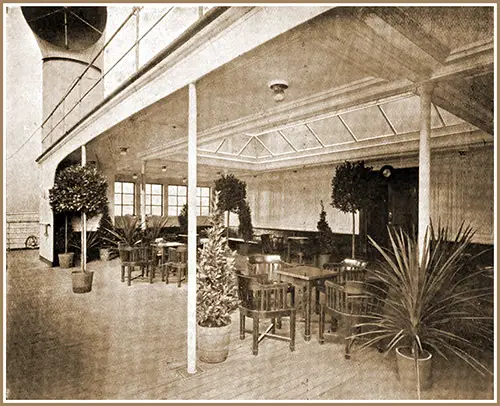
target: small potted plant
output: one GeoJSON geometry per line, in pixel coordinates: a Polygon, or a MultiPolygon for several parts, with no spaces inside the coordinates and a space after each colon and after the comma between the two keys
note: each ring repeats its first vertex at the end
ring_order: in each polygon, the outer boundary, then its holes
{"type": "MultiPolygon", "coordinates": [[[[104,177],[95,166],[89,166],[73,165],[63,169],[56,175],[54,187],[49,190],[49,199],[51,206],[55,212],[68,213],[81,213],[82,223],[82,240],[87,237],[85,225],[86,219],[96,215],[102,211],[107,202],[106,191],[107,193],[107,183],[104,177]]],[[[73,293],[85,293],[91,291],[92,285],[93,272],[87,272],[86,265],[86,260],[81,260],[81,272],[72,272],[73,293]]],[[[85,244],[81,244],[82,258],[86,258],[85,244]]]]}
{"type": "Polygon", "coordinates": [[[109,207],[107,203],[103,208],[102,214],[99,222],[98,231],[97,229],[98,236],[99,256],[101,261],[108,261],[110,258],[112,246],[110,233],[108,231],[109,229],[113,229],[113,224],[111,218],[109,214],[109,207]]]}
{"type": "Polygon", "coordinates": [[[493,300],[493,287],[476,287],[474,280],[484,270],[474,270],[466,265],[470,263],[465,254],[473,234],[471,228],[460,227],[455,237],[451,238],[448,228],[439,228],[437,232],[430,226],[424,246],[420,256],[417,241],[402,231],[389,230],[390,250],[384,249],[369,237],[371,243],[383,258],[378,267],[371,268],[371,282],[365,282],[365,286],[374,298],[384,305],[379,310],[368,314],[366,320],[357,325],[358,333],[349,338],[366,338],[361,348],[375,345],[388,351],[395,349],[399,377],[403,386],[415,386],[419,400],[421,390],[431,386],[431,362],[436,354],[446,358],[451,355],[458,357],[482,374],[491,373],[475,355],[483,349],[477,344],[482,339],[492,338],[493,322],[477,304],[480,300],[493,300]]]}
{"type": "Polygon", "coordinates": [[[198,352],[200,360],[209,363],[223,362],[228,356],[231,330],[231,313],[237,309],[239,303],[234,275],[235,253],[228,248],[227,240],[224,234],[224,228],[222,211],[216,208],[217,202],[208,221],[212,227],[207,230],[208,240],[200,250],[200,255],[197,268],[198,273],[197,284],[197,312],[198,352]]]}
{"type": "Polygon", "coordinates": [[[334,250],[334,238],[333,233],[326,219],[326,213],[324,209],[323,200],[320,201],[321,206],[320,219],[317,224],[318,233],[317,238],[319,253],[318,255],[317,266],[322,269],[324,264],[330,262],[330,257],[334,250]]]}

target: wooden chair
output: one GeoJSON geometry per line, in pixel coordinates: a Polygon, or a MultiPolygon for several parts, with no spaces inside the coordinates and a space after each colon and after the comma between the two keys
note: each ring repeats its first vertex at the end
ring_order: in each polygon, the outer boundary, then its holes
{"type": "MultiPolygon", "coordinates": [[[[249,268],[249,275],[258,277],[260,281],[277,282],[278,278],[276,271],[283,267],[283,262],[280,255],[267,255],[256,254],[248,256],[249,268]]],[[[295,304],[295,286],[288,284],[287,292],[291,295],[291,303],[293,307],[295,304]]],[[[281,318],[277,318],[277,327],[281,329],[281,318]]]]}
{"type": "Polygon", "coordinates": [[[372,314],[380,311],[382,302],[379,294],[369,290],[368,286],[364,282],[358,281],[347,281],[343,284],[339,284],[331,281],[325,281],[325,303],[321,305],[319,325],[319,340],[320,344],[324,344],[325,314],[329,314],[335,317],[341,318],[347,322],[346,331],[345,359],[350,359],[351,348],[355,340],[350,337],[360,329],[355,325],[367,318],[372,314]]]}
{"type": "Polygon", "coordinates": [[[262,253],[265,254],[272,254],[273,252],[272,235],[270,234],[262,234],[261,237],[262,249],[262,253]]]}
{"type": "Polygon", "coordinates": [[[127,276],[127,285],[130,286],[132,280],[149,274],[150,283],[153,283],[155,264],[154,256],[152,247],[146,246],[127,247],[119,246],[118,248],[120,257],[121,267],[121,281],[125,282],[125,273],[127,276]],[[141,271],[140,275],[132,279],[132,272],[136,271],[141,271]]]}
{"type": "Polygon", "coordinates": [[[170,283],[169,282],[169,276],[171,273],[177,275],[177,284],[179,288],[182,281],[187,279],[187,251],[186,247],[181,246],[176,248],[169,248],[168,253],[168,260],[165,269],[165,274],[166,284],[170,283]]]}
{"type": "Polygon", "coordinates": [[[240,302],[239,308],[240,312],[240,338],[242,341],[245,337],[245,318],[250,316],[253,320],[252,337],[252,351],[253,355],[258,355],[258,346],[260,341],[266,337],[288,341],[290,342],[290,350],[295,351],[295,336],[296,314],[295,309],[288,298],[288,285],[285,283],[262,283],[258,278],[239,274],[238,277],[238,291],[240,302]],[[276,319],[284,317],[290,317],[290,323],[289,336],[280,335],[276,334],[276,319]],[[263,333],[259,333],[259,322],[263,319],[271,319],[272,323],[263,333]]]}
{"type": "Polygon", "coordinates": [[[337,278],[331,279],[335,282],[339,284],[343,284],[347,281],[364,281],[366,277],[368,262],[363,260],[353,259],[345,259],[339,262],[328,263],[324,264],[323,268],[337,274],[337,278]]]}

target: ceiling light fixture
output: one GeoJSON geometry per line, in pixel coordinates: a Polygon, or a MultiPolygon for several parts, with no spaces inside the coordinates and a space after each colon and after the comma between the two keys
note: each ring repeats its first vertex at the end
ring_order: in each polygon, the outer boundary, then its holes
{"type": "Polygon", "coordinates": [[[288,84],[285,80],[277,79],[278,80],[273,80],[269,82],[268,83],[268,87],[274,92],[273,99],[278,102],[278,101],[282,101],[284,99],[285,95],[284,91],[288,88],[288,84]]]}
{"type": "Polygon", "coordinates": [[[166,172],[167,170],[167,166],[162,166],[162,170],[161,168],[162,172],[166,172]]]}
{"type": "Polygon", "coordinates": [[[120,155],[125,156],[127,154],[128,148],[126,147],[121,147],[120,150],[120,155]]]}
{"type": "Polygon", "coordinates": [[[138,177],[137,174],[134,173],[132,176],[132,177],[135,181],[138,177]]]}
{"type": "Polygon", "coordinates": [[[182,183],[185,184],[187,183],[187,179],[185,177],[182,179],[182,183]]]}

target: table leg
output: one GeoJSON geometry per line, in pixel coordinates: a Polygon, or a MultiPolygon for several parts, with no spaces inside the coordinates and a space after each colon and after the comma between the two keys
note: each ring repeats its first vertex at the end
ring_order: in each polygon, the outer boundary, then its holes
{"type": "Polygon", "coordinates": [[[307,284],[306,285],[304,301],[305,299],[305,335],[304,337],[305,341],[310,341],[311,337],[311,331],[310,333],[311,327],[311,287],[309,283],[307,284]]]}
{"type": "Polygon", "coordinates": [[[287,258],[287,262],[290,263],[291,253],[291,243],[289,239],[287,242],[288,249],[287,258]]]}

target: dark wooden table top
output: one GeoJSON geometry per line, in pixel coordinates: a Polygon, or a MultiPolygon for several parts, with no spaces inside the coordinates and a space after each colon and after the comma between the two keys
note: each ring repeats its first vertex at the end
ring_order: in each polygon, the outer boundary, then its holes
{"type": "Polygon", "coordinates": [[[274,271],[278,274],[304,280],[311,281],[309,280],[323,279],[335,276],[337,274],[331,271],[310,266],[296,266],[298,267],[293,267],[281,269],[274,271]]]}

